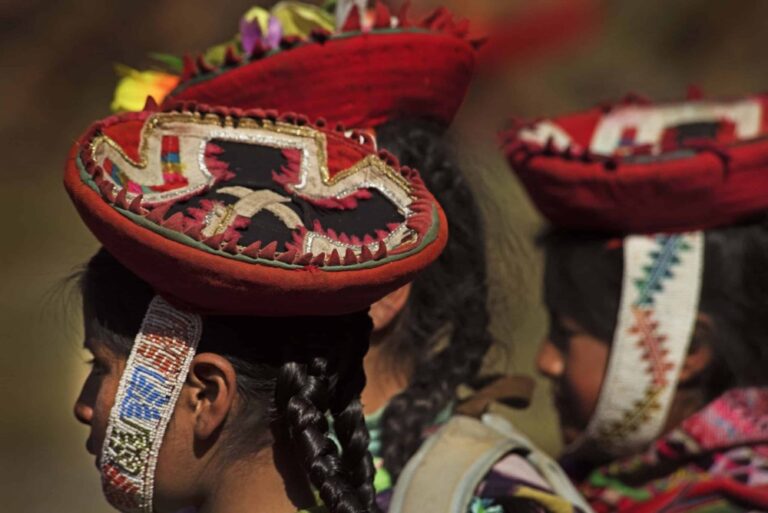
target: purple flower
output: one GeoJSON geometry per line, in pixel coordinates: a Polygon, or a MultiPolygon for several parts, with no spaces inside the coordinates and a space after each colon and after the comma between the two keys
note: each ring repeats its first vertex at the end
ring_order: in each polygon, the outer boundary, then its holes
{"type": "Polygon", "coordinates": [[[240,32],[242,45],[246,54],[251,54],[260,44],[269,49],[275,49],[279,47],[280,42],[282,35],[282,28],[278,19],[272,16],[269,17],[266,36],[264,36],[258,16],[249,21],[242,17],[240,24],[240,32]]]}

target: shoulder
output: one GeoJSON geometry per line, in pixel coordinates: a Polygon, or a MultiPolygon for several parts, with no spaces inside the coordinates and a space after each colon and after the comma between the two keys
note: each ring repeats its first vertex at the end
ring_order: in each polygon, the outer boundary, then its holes
{"type": "Polygon", "coordinates": [[[502,513],[506,511],[565,511],[580,511],[571,504],[583,504],[583,501],[558,466],[504,420],[486,415],[482,420],[455,415],[434,434],[427,439],[408,464],[400,476],[392,498],[391,511],[419,511],[428,506],[436,507],[435,498],[439,498],[441,511],[464,512],[468,506],[471,513],[502,513]],[[522,508],[524,502],[532,507],[522,508]]]}

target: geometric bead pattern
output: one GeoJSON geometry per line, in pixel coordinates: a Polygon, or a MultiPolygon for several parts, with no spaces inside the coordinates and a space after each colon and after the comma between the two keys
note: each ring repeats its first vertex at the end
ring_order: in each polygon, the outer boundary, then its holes
{"type": "Polygon", "coordinates": [[[200,316],[179,311],[157,295],[151,302],[133,346],[120,382],[108,425],[100,462],[104,494],[111,505],[124,513],[151,513],[155,469],[163,437],[196,350],[202,331],[200,316]]]}

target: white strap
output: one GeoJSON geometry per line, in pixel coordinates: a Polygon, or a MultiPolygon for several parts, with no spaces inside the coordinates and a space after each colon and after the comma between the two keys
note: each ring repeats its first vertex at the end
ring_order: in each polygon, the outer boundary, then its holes
{"type": "Polygon", "coordinates": [[[585,447],[598,445],[613,456],[636,453],[658,437],[664,427],[683,363],[686,358],[698,311],[703,263],[704,238],[701,232],[674,235],[632,236],[624,240],[624,274],[621,304],[608,367],[595,413],[588,427],[586,439],[579,442],[585,447]]]}
{"type": "Polygon", "coordinates": [[[518,450],[552,487],[553,493],[578,506],[588,513],[593,512],[556,463],[546,456],[504,419],[496,415],[485,414],[482,422],[470,417],[455,415],[436,433],[430,437],[408,463],[398,479],[389,508],[389,513],[424,513],[429,512],[452,513],[466,513],[479,485],[494,465],[508,453],[518,450]]]}

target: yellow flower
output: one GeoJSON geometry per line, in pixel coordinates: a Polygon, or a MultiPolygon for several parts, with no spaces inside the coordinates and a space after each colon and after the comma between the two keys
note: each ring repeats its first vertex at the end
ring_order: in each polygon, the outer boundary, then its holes
{"type": "Polygon", "coordinates": [[[111,106],[112,111],[116,112],[133,111],[140,111],[144,106],[148,96],[152,96],[157,103],[162,102],[169,93],[178,85],[180,78],[175,75],[153,70],[141,71],[122,65],[117,65],[116,69],[119,79],[111,106]]]}
{"type": "Polygon", "coordinates": [[[292,36],[307,37],[315,29],[322,29],[333,32],[335,25],[334,16],[322,7],[297,1],[283,1],[278,3],[269,11],[260,7],[254,7],[245,13],[244,18],[249,23],[257,18],[263,33],[267,34],[270,15],[279,21],[284,36],[292,36]]]}

